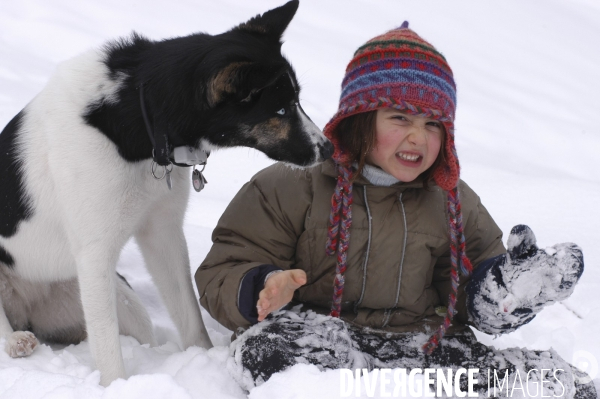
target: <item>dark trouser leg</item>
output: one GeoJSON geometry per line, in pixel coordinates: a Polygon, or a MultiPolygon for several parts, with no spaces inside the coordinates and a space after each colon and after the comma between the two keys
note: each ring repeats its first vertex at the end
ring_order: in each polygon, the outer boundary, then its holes
{"type": "MultiPolygon", "coordinates": [[[[321,369],[360,368],[404,368],[408,371],[415,368],[451,369],[455,371],[461,368],[478,368],[479,372],[474,390],[480,393],[480,397],[487,397],[489,371],[491,389],[496,375],[496,396],[492,390],[489,397],[503,398],[508,397],[517,397],[526,390],[527,372],[531,383],[541,381],[541,369],[550,369],[545,374],[544,395],[556,395],[565,399],[597,399],[592,381],[586,385],[578,383],[583,380],[572,371],[570,365],[553,351],[532,351],[525,349],[513,348],[499,351],[479,343],[470,331],[464,334],[444,338],[440,346],[430,355],[425,355],[420,348],[429,336],[425,334],[394,335],[375,333],[347,325],[343,321],[309,312],[286,311],[265,322],[257,324],[240,336],[232,343],[233,365],[238,382],[247,390],[268,380],[272,374],[286,369],[298,363],[314,364],[321,369]],[[556,379],[553,373],[557,368],[565,371],[556,373],[556,379]],[[522,384],[515,382],[518,374],[522,384]],[[504,380],[504,389],[499,389],[504,380]]],[[[467,392],[467,378],[461,379],[461,391],[467,392]]],[[[530,385],[530,393],[535,396],[535,385],[530,385]]]]}
{"type": "MultiPolygon", "coordinates": [[[[481,392],[487,389],[487,371],[483,369],[494,368],[498,370],[503,369],[501,373],[503,378],[507,368],[509,373],[516,371],[513,364],[501,364],[494,350],[480,343],[474,338],[472,333],[468,332],[463,335],[447,336],[431,355],[426,355],[421,348],[428,338],[426,334],[405,334],[382,335],[375,333],[369,333],[357,328],[350,328],[351,337],[358,345],[361,352],[371,359],[370,363],[376,368],[404,368],[408,371],[415,368],[451,369],[455,371],[461,368],[468,369],[480,369],[477,377],[478,383],[474,385],[474,391],[481,392]]],[[[461,379],[461,390],[467,391],[467,381],[466,377],[461,379]]],[[[479,395],[483,398],[488,395],[479,395]]]]}
{"type": "Polygon", "coordinates": [[[572,369],[575,381],[575,387],[576,391],[574,399],[598,399],[598,395],[594,384],[590,377],[586,373],[582,372],[577,369],[573,367],[572,369]]]}
{"type": "MultiPolygon", "coordinates": [[[[554,351],[536,351],[518,348],[499,350],[484,345],[476,340],[475,336],[469,331],[460,335],[446,336],[438,348],[430,355],[426,355],[421,351],[421,347],[429,337],[424,334],[396,335],[381,335],[367,332],[363,329],[349,327],[351,339],[358,345],[359,349],[370,361],[374,368],[404,368],[408,370],[415,368],[445,369],[445,375],[449,368],[455,372],[460,368],[480,370],[476,376],[478,383],[473,385],[473,390],[479,393],[480,397],[504,398],[519,397],[521,393],[530,394],[534,397],[542,397],[541,380],[545,380],[543,396],[582,399],[597,399],[595,388],[587,375],[573,368],[554,351]],[[529,381],[529,393],[527,385],[529,381]]],[[[461,378],[461,391],[468,392],[467,378],[464,374],[461,378]]]]}
{"type": "Polygon", "coordinates": [[[271,318],[252,327],[234,341],[231,346],[234,364],[233,369],[237,371],[236,377],[242,386],[247,390],[268,380],[272,374],[286,369],[298,363],[313,364],[322,369],[331,369],[348,368],[360,363],[352,355],[360,355],[350,337],[346,323],[341,320],[309,312],[281,311],[271,318]]]}

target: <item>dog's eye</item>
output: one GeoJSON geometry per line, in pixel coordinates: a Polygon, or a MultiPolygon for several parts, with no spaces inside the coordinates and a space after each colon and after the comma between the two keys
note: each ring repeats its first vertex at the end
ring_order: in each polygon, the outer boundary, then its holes
{"type": "Polygon", "coordinates": [[[281,115],[285,115],[286,112],[284,108],[280,109],[278,112],[277,110],[277,114],[281,115]]]}

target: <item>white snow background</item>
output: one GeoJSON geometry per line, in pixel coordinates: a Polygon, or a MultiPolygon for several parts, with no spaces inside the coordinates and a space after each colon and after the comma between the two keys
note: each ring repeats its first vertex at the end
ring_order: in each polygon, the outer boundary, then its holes
{"type": "MultiPolygon", "coordinates": [[[[321,128],[335,112],[345,67],[357,47],[372,37],[409,20],[411,28],[442,51],[453,69],[458,89],[456,141],[464,179],[476,191],[507,237],[512,226],[523,222],[533,228],[541,247],[567,241],[578,243],[584,250],[585,272],[571,298],[547,308],[530,323],[514,333],[497,338],[477,333],[480,341],[501,348],[521,346],[533,349],[554,348],[560,355],[589,372],[599,387],[600,338],[600,246],[598,242],[600,225],[600,3],[596,0],[514,0],[492,1],[462,0],[303,0],[285,35],[284,53],[292,62],[302,85],[301,102],[306,111],[321,128]]],[[[106,41],[129,34],[134,30],[156,40],[202,31],[216,35],[257,14],[283,4],[285,0],[194,0],[85,0],[1,0],[0,5],[0,129],[42,89],[58,63],[106,41]]],[[[117,380],[107,388],[99,386],[99,372],[93,369],[87,343],[66,347],[40,345],[30,357],[14,360],[0,350],[0,398],[244,398],[248,395],[233,381],[225,366],[230,332],[203,312],[215,347],[208,351],[194,347],[181,351],[179,338],[152,283],[135,243],[130,241],[119,260],[118,269],[129,281],[149,310],[160,346],[156,348],[141,346],[131,337],[121,337],[128,380],[117,380]]],[[[254,150],[242,148],[213,152],[205,172],[208,184],[201,194],[192,193],[185,226],[193,274],[211,246],[211,232],[231,198],[249,177],[273,162],[254,150]]],[[[250,392],[248,398],[333,398],[339,396],[339,373],[318,371],[315,366],[297,365],[250,392]]]]}

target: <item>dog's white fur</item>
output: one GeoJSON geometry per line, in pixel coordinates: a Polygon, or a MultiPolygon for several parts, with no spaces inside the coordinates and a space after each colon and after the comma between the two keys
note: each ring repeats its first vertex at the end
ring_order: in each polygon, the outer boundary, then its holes
{"type": "Polygon", "coordinates": [[[7,317],[28,317],[37,312],[52,319],[52,307],[70,308],[72,320],[58,317],[55,323],[76,323],[82,306],[92,354],[104,385],[126,376],[118,337],[119,331],[133,336],[143,343],[155,344],[149,317],[134,293],[116,276],[115,267],[121,250],[130,237],[135,237],[147,265],[186,347],[195,345],[207,348],[212,346],[203,323],[191,282],[187,247],[183,232],[183,219],[188,200],[190,183],[189,169],[174,167],[172,174],[173,188],[169,190],[164,180],[158,181],[150,174],[151,160],[134,163],[127,162],[118,154],[116,146],[103,134],[83,121],[83,113],[89,104],[99,101],[113,101],[124,76],[111,81],[108,68],[102,63],[105,56],[102,50],[94,50],[61,64],[56,73],[41,93],[27,106],[18,138],[17,152],[22,162],[25,192],[32,205],[32,218],[20,222],[17,233],[7,239],[0,236],[0,243],[15,260],[14,270],[3,267],[0,279],[0,336],[7,339],[7,351],[18,351],[18,345],[33,344],[21,333],[12,331],[7,317]],[[97,87],[94,91],[83,88],[97,87]]]}

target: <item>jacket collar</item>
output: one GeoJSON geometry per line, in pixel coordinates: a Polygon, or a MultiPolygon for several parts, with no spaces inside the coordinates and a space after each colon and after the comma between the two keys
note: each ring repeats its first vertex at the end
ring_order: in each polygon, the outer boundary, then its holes
{"type": "MultiPolygon", "coordinates": [[[[332,178],[337,179],[338,174],[336,168],[335,163],[332,159],[328,159],[321,164],[321,173],[332,178]]],[[[388,187],[395,188],[405,189],[408,188],[422,188],[423,186],[422,178],[420,176],[412,182],[399,182],[388,187]]],[[[355,185],[366,186],[378,187],[382,187],[386,188],[386,186],[376,186],[369,182],[361,173],[354,182],[355,185]]],[[[432,181],[431,186],[436,185],[432,181]]]]}

